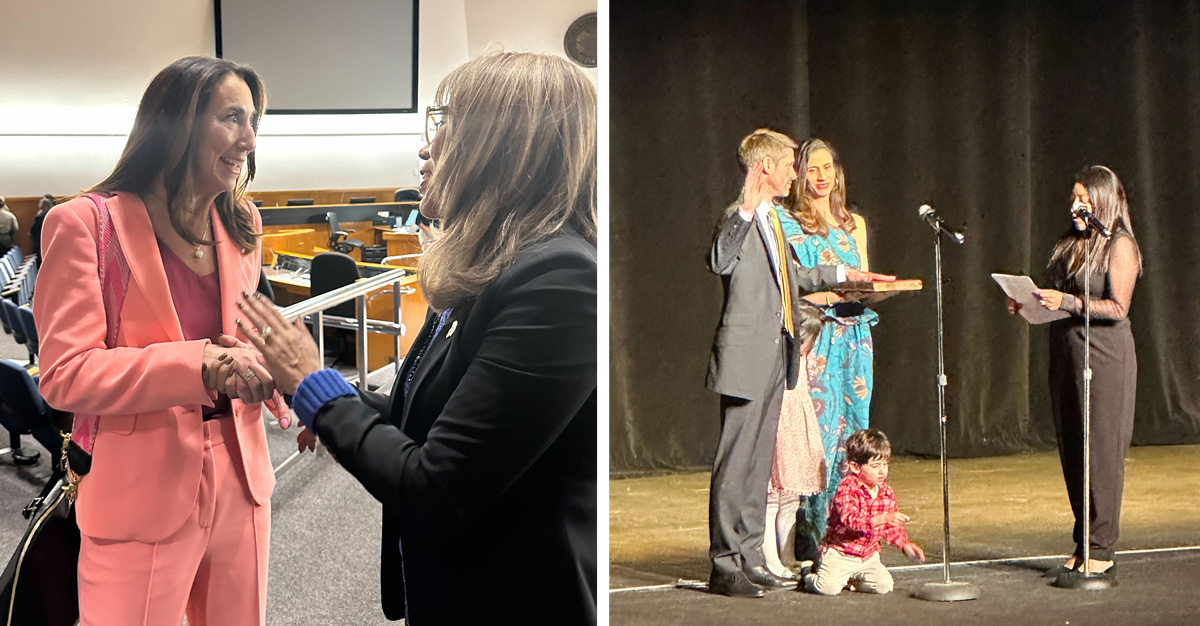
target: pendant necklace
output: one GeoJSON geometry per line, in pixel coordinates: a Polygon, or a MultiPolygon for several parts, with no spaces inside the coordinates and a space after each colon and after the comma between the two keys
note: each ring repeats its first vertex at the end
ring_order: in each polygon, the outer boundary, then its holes
{"type": "MultiPolygon", "coordinates": [[[[196,245],[194,253],[195,258],[199,259],[203,258],[204,254],[204,250],[202,249],[202,245],[196,245]]],[[[205,231],[206,236],[208,232],[208,226],[206,226],[205,231]]]]}

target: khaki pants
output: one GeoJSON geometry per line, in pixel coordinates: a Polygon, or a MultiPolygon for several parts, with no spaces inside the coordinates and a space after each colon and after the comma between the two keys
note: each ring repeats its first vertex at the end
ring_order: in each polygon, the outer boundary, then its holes
{"type": "Polygon", "coordinates": [[[809,591],[825,595],[838,595],[850,582],[857,591],[868,593],[885,594],[893,590],[893,579],[888,569],[881,564],[879,551],[866,559],[841,554],[838,550],[831,548],[824,548],[818,569],[815,574],[809,573],[805,578],[805,586],[809,591]]]}

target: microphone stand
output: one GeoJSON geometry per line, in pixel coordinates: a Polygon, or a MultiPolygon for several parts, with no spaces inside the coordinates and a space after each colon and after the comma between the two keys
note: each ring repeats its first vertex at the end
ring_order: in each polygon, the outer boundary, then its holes
{"type": "MultiPolygon", "coordinates": [[[[1053,583],[1055,587],[1070,589],[1095,590],[1107,589],[1115,585],[1116,581],[1108,577],[1091,573],[1090,561],[1090,420],[1092,371],[1090,367],[1091,344],[1090,339],[1090,246],[1085,244],[1084,283],[1083,303],[1085,323],[1084,341],[1085,345],[1083,372],[1084,393],[1083,412],[1083,454],[1082,521],[1083,565],[1081,573],[1067,572],[1057,577],[1053,583]]],[[[1088,219],[1083,219],[1085,231],[1092,230],[1096,226],[1088,219]]],[[[1107,238],[1111,236],[1102,230],[1096,229],[1101,236],[1107,238]]]]}
{"type": "MultiPolygon", "coordinates": [[[[942,231],[937,225],[931,224],[935,231],[935,274],[937,313],[938,374],[936,380],[938,392],[938,406],[943,507],[943,581],[924,583],[915,596],[926,601],[948,602],[978,599],[979,595],[978,589],[970,583],[961,581],[951,581],[949,565],[950,537],[947,460],[947,435],[945,397],[945,390],[948,381],[945,374],[944,361],[944,338],[941,239],[942,231]]],[[[954,238],[957,244],[963,241],[954,238]]]]}

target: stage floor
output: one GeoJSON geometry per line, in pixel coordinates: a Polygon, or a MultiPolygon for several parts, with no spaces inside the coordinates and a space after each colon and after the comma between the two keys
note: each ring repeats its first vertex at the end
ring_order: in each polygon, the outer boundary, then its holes
{"type": "MultiPolygon", "coordinates": [[[[1089,623],[1122,624],[1195,623],[1200,604],[1196,581],[1200,574],[1200,550],[1139,551],[1200,545],[1200,446],[1134,447],[1127,460],[1120,547],[1121,583],[1115,590],[1085,593],[1054,589],[1038,576],[1039,570],[1058,563],[1070,549],[1071,517],[1056,452],[1047,452],[1001,457],[950,460],[952,562],[988,561],[982,564],[954,566],[952,575],[977,582],[983,595],[981,600],[956,606],[933,605],[909,597],[924,582],[941,578],[941,567],[896,568],[896,591],[890,596],[829,599],[791,591],[774,592],[763,600],[734,600],[674,586],[679,581],[704,581],[707,577],[707,471],[617,480],[610,481],[610,611],[613,624],[727,624],[780,619],[791,607],[805,623],[874,623],[884,618],[893,624],[990,623],[1089,623]],[[823,617],[808,612],[819,605],[823,617]]],[[[908,526],[910,538],[925,548],[929,563],[940,563],[942,530],[939,462],[931,459],[895,459],[889,477],[902,509],[914,519],[908,526]]],[[[911,565],[896,549],[886,547],[883,561],[890,567],[911,565]]]]}

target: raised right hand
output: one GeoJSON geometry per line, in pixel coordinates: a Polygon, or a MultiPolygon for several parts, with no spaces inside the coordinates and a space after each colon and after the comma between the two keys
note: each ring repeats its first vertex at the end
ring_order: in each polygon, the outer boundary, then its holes
{"type": "Polygon", "coordinates": [[[761,188],[761,183],[757,175],[759,173],[755,170],[750,170],[746,175],[742,195],[742,203],[739,209],[744,215],[752,215],[761,203],[763,199],[761,188]]]}

